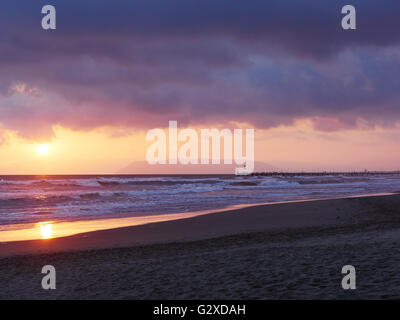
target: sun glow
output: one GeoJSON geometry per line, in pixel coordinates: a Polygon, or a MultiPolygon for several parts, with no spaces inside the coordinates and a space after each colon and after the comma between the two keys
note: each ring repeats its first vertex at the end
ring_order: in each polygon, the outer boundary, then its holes
{"type": "Polygon", "coordinates": [[[47,154],[49,151],[49,146],[46,144],[40,144],[42,145],[38,145],[37,148],[37,152],[39,152],[41,154],[47,154]]]}
{"type": "Polygon", "coordinates": [[[52,238],[52,224],[47,223],[40,226],[43,240],[44,239],[48,239],[52,238]]]}

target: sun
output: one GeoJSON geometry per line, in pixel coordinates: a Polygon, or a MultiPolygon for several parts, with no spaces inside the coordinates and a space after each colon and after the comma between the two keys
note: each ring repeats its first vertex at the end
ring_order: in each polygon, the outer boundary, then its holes
{"type": "Polygon", "coordinates": [[[39,152],[41,154],[47,154],[49,151],[49,146],[46,144],[41,144],[37,146],[37,152],[39,152]]]}
{"type": "Polygon", "coordinates": [[[40,227],[43,239],[48,239],[52,238],[52,224],[50,223],[44,223],[46,224],[42,224],[40,227]]]}

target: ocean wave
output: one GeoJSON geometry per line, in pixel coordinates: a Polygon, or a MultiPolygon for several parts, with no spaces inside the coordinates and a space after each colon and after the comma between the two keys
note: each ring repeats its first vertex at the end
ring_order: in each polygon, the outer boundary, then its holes
{"type": "Polygon", "coordinates": [[[302,199],[321,198],[392,191],[400,189],[400,177],[394,177],[317,177],[263,177],[207,176],[203,177],[171,176],[136,177],[132,176],[69,176],[65,178],[58,176],[44,178],[24,178],[16,177],[0,180],[0,224],[39,221],[46,218],[46,214],[51,214],[53,219],[85,219],[89,217],[115,217],[121,214],[132,216],[143,214],[161,214],[213,208],[242,203],[275,202],[302,199]]]}
{"type": "Polygon", "coordinates": [[[170,186],[177,185],[200,184],[216,184],[224,182],[218,178],[214,179],[184,179],[174,178],[169,178],[118,178],[100,178],[78,179],[54,180],[32,180],[28,181],[24,180],[0,180],[0,185],[26,186],[43,187],[85,187],[106,187],[130,185],[135,186],[170,186]]]}
{"type": "Polygon", "coordinates": [[[215,180],[149,180],[151,181],[146,180],[142,180],[116,181],[117,180],[111,181],[106,181],[98,180],[97,183],[103,186],[118,186],[122,185],[143,186],[171,186],[178,185],[201,184],[209,184],[209,185],[221,183],[221,181],[215,180]]]}
{"type": "Polygon", "coordinates": [[[234,182],[230,183],[230,185],[235,186],[257,186],[258,184],[257,182],[251,181],[237,181],[239,182],[234,182]]]}
{"type": "Polygon", "coordinates": [[[46,196],[40,197],[34,196],[32,197],[22,197],[16,198],[0,199],[0,209],[10,208],[17,207],[33,206],[38,205],[42,205],[45,203],[49,204],[52,203],[57,203],[69,201],[73,200],[73,198],[72,197],[62,196],[46,196]]]}
{"type": "Polygon", "coordinates": [[[35,182],[36,181],[28,181],[12,180],[7,180],[1,179],[0,181],[0,185],[29,185],[35,182]]]}
{"type": "Polygon", "coordinates": [[[30,186],[42,188],[55,187],[81,187],[100,186],[96,181],[81,181],[55,180],[35,180],[31,181],[13,180],[0,180],[0,185],[6,186],[10,186],[19,187],[17,186],[25,187],[30,186]]]}

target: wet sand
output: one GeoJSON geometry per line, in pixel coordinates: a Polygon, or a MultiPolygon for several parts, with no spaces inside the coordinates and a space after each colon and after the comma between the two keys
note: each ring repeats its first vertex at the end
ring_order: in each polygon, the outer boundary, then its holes
{"type": "Polygon", "coordinates": [[[233,211],[221,212],[192,218],[110,230],[106,230],[51,240],[28,241],[0,244],[0,299],[278,299],[311,299],[400,298],[400,195],[387,196],[368,197],[256,206],[233,211]],[[357,290],[345,292],[341,287],[341,267],[347,264],[355,265],[357,272],[357,290]],[[47,264],[54,265],[57,271],[57,289],[50,291],[41,289],[41,267],[47,264]]]}

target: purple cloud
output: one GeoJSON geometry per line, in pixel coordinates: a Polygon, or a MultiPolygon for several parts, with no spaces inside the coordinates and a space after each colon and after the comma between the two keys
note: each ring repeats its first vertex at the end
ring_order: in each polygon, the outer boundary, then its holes
{"type": "Polygon", "coordinates": [[[171,118],[185,125],[235,121],[247,121],[258,127],[268,127],[291,123],[294,119],[306,117],[315,119],[316,127],[322,130],[332,130],[355,126],[359,118],[371,124],[388,126],[399,120],[398,103],[400,94],[398,77],[400,66],[399,36],[396,31],[399,27],[400,3],[393,1],[354,0],[358,15],[356,31],[343,31],[340,27],[340,8],[348,2],[307,0],[301,3],[286,0],[276,1],[194,1],[188,0],[110,1],[54,1],[57,11],[57,31],[45,31],[40,28],[40,4],[24,0],[19,8],[12,1],[4,1],[0,17],[0,121],[4,128],[16,130],[25,137],[36,138],[51,135],[51,125],[59,124],[75,129],[89,129],[105,125],[136,127],[164,126],[171,118]],[[19,83],[36,90],[35,96],[12,90],[19,83]]]}

